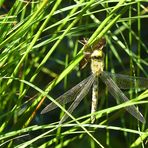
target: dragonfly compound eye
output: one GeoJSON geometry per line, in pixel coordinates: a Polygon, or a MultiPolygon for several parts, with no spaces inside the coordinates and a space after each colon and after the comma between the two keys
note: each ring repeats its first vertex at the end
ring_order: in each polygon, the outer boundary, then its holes
{"type": "Polygon", "coordinates": [[[92,54],[91,53],[91,57],[92,59],[101,60],[104,58],[104,54],[103,54],[102,50],[94,50],[92,54]]]}

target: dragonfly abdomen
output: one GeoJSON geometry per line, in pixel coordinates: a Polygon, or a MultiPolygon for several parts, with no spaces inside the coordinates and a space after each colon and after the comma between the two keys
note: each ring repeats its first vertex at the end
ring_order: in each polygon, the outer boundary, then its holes
{"type": "MultiPolygon", "coordinates": [[[[98,82],[99,84],[98,80],[98,76],[96,76],[93,84],[92,91],[92,99],[91,112],[92,113],[96,112],[98,103],[98,82]]],[[[91,123],[94,123],[96,118],[95,115],[92,115],[91,118],[91,123]]]]}

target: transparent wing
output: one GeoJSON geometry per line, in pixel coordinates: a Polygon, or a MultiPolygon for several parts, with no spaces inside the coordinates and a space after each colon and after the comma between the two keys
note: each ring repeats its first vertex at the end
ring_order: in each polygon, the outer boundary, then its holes
{"type": "MultiPolygon", "coordinates": [[[[109,74],[106,72],[102,72],[100,78],[101,76],[102,81],[105,83],[108,88],[109,91],[113,96],[114,97],[121,103],[129,101],[128,99],[124,94],[119,88],[116,84],[111,78],[109,74]]],[[[145,122],[145,120],[142,114],[138,111],[134,105],[124,108],[132,115],[137,119],[143,123],[145,122]]]]}
{"type": "Polygon", "coordinates": [[[119,74],[115,74],[107,72],[106,72],[115,82],[117,84],[119,88],[124,89],[133,89],[131,88],[135,89],[136,87],[139,88],[148,88],[148,78],[139,77],[135,77],[126,75],[119,74]]]}
{"type": "MultiPolygon", "coordinates": [[[[92,75],[90,76],[85,79],[69,90],[62,95],[57,98],[56,100],[60,105],[64,105],[74,100],[82,90],[89,79],[91,79],[92,75]]],[[[57,105],[52,102],[44,108],[41,112],[41,114],[47,113],[48,112],[58,107],[57,105]]]]}
{"type": "MultiPolygon", "coordinates": [[[[91,87],[94,82],[95,78],[95,76],[93,73],[90,78],[89,76],[89,78],[87,82],[84,86],[80,93],[78,95],[75,100],[70,106],[68,109],[69,114],[70,113],[74,112],[73,111],[79,104],[82,100],[88,93],[91,87]]],[[[60,123],[64,122],[68,117],[67,113],[66,115],[65,113],[60,122],[60,123]]]]}

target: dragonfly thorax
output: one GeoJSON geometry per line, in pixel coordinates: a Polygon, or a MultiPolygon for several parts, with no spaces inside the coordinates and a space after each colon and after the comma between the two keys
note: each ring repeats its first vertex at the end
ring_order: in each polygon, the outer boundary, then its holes
{"type": "Polygon", "coordinates": [[[101,71],[102,72],[104,68],[104,54],[102,50],[94,50],[92,54],[91,55],[91,69],[93,74],[100,75],[101,71]]]}

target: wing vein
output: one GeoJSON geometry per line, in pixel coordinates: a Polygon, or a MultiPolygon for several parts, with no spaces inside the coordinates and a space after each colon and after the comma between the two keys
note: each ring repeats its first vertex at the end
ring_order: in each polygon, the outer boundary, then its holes
{"type": "MultiPolygon", "coordinates": [[[[108,88],[109,91],[112,95],[114,97],[121,103],[129,101],[129,100],[120,89],[116,84],[111,78],[110,75],[109,76],[107,72],[102,72],[101,77],[102,81],[105,83],[108,88]]],[[[126,107],[125,108],[130,114],[143,123],[145,122],[145,120],[143,116],[137,109],[134,105],[130,105],[132,106],[126,107]]]]}

